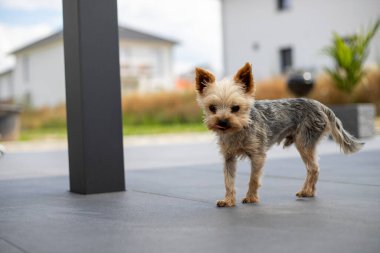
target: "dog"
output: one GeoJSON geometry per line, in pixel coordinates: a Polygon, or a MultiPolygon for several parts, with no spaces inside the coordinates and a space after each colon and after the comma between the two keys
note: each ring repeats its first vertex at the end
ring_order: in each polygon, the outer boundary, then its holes
{"type": "Polygon", "coordinates": [[[251,167],[251,173],[246,197],[242,199],[242,203],[255,203],[259,201],[258,189],[261,185],[260,181],[267,152],[273,144],[279,144],[283,142],[284,148],[294,144],[307,168],[307,176],[301,189],[296,193],[296,197],[314,197],[316,193],[316,184],[318,179],[319,171],[316,154],[316,146],[325,135],[331,134],[335,142],[340,145],[341,151],[346,154],[354,153],[361,149],[364,144],[360,142],[348,133],[343,127],[341,122],[334,114],[332,110],[317,101],[304,98],[297,98],[273,100],[263,100],[255,101],[254,96],[255,89],[251,63],[247,63],[239,69],[231,80],[225,79],[217,82],[214,75],[210,72],[201,68],[195,68],[195,83],[197,94],[197,100],[204,113],[204,122],[208,129],[216,133],[221,153],[224,159],[225,199],[217,201],[217,207],[231,207],[236,205],[236,194],[234,185],[237,159],[246,157],[250,159],[251,167]]]}

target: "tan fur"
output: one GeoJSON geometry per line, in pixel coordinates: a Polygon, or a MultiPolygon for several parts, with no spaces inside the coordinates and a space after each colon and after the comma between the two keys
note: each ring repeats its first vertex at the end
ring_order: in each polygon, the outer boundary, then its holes
{"type": "Polygon", "coordinates": [[[253,154],[256,156],[251,158],[251,171],[249,184],[248,186],[248,190],[245,198],[243,198],[242,203],[255,203],[259,201],[258,189],[261,185],[260,179],[261,179],[264,164],[266,155],[264,154],[253,154]]]}
{"type": "Polygon", "coordinates": [[[224,175],[225,181],[225,185],[226,191],[225,198],[222,200],[217,201],[217,206],[222,207],[228,206],[227,207],[235,206],[236,197],[235,186],[234,181],[235,183],[236,167],[236,158],[232,156],[229,156],[225,157],[224,175]]]}
{"type": "Polygon", "coordinates": [[[203,90],[206,86],[206,84],[209,85],[214,83],[215,82],[215,78],[213,74],[210,72],[201,68],[197,68],[195,69],[196,77],[196,89],[200,94],[203,93],[203,90]]]}
{"type": "Polygon", "coordinates": [[[314,197],[316,188],[316,183],[318,179],[319,173],[319,169],[316,157],[315,151],[315,147],[308,149],[303,148],[301,144],[296,142],[296,147],[300,154],[302,159],[305,164],[307,171],[307,175],[302,188],[299,192],[296,193],[296,196],[301,197],[314,197]]]}
{"type": "Polygon", "coordinates": [[[295,144],[306,166],[307,174],[303,186],[295,196],[302,197],[314,197],[319,173],[319,169],[316,156],[316,147],[321,138],[330,132],[346,154],[358,151],[362,145],[344,130],[341,123],[328,108],[316,101],[304,99],[297,99],[266,101],[254,101],[254,85],[251,64],[247,63],[233,76],[232,80],[224,79],[217,83],[211,72],[198,68],[196,70],[196,80],[197,98],[199,105],[203,108],[205,125],[217,134],[221,153],[224,158],[224,178],[226,193],[224,199],[217,201],[217,207],[231,207],[236,205],[235,179],[236,171],[236,162],[238,158],[249,158],[251,163],[251,172],[246,197],[242,199],[242,203],[255,203],[259,201],[259,196],[258,192],[267,150],[275,143],[280,144],[284,139],[284,147],[295,144]]]}
{"type": "Polygon", "coordinates": [[[252,67],[250,63],[246,63],[243,67],[238,70],[233,79],[235,82],[242,85],[244,91],[249,94],[253,95],[254,93],[254,81],[252,71],[252,67]]]}

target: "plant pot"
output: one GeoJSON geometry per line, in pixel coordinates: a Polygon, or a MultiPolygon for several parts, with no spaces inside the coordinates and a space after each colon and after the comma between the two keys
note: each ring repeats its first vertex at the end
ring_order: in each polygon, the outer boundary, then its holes
{"type": "Polygon", "coordinates": [[[314,85],[314,81],[310,72],[300,71],[299,72],[291,73],[288,78],[287,83],[288,89],[298,97],[301,97],[305,96],[312,90],[314,85]]]}
{"type": "Polygon", "coordinates": [[[375,117],[376,111],[374,105],[369,103],[363,103],[361,104],[335,105],[331,106],[330,107],[338,118],[342,121],[344,129],[346,129],[349,133],[357,138],[362,138],[371,137],[375,135],[375,117]]]}

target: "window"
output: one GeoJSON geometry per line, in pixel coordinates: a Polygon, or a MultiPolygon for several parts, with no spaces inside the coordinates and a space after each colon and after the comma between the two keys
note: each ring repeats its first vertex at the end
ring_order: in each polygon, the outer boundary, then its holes
{"type": "Polygon", "coordinates": [[[285,73],[288,71],[292,68],[292,49],[290,48],[283,48],[281,49],[280,50],[280,65],[281,73],[285,73]]]}
{"type": "Polygon", "coordinates": [[[277,9],[281,11],[285,10],[290,9],[292,1],[293,0],[277,0],[277,9]]]}
{"type": "Polygon", "coordinates": [[[28,56],[24,56],[22,59],[22,66],[23,80],[26,82],[30,81],[29,80],[29,58],[28,56]]]}

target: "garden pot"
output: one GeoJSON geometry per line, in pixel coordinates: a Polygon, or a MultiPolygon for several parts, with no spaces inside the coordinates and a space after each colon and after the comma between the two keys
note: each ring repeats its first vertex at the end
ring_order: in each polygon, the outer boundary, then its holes
{"type": "Polygon", "coordinates": [[[296,72],[289,75],[287,82],[288,89],[298,97],[302,97],[307,95],[313,88],[314,84],[314,81],[310,72],[302,72],[298,71],[300,72],[296,72]]]}
{"type": "Polygon", "coordinates": [[[346,129],[349,133],[357,138],[362,138],[371,137],[375,135],[375,117],[376,113],[375,106],[369,103],[363,103],[361,104],[335,105],[331,106],[330,107],[338,118],[342,121],[344,129],[346,129]]]}

